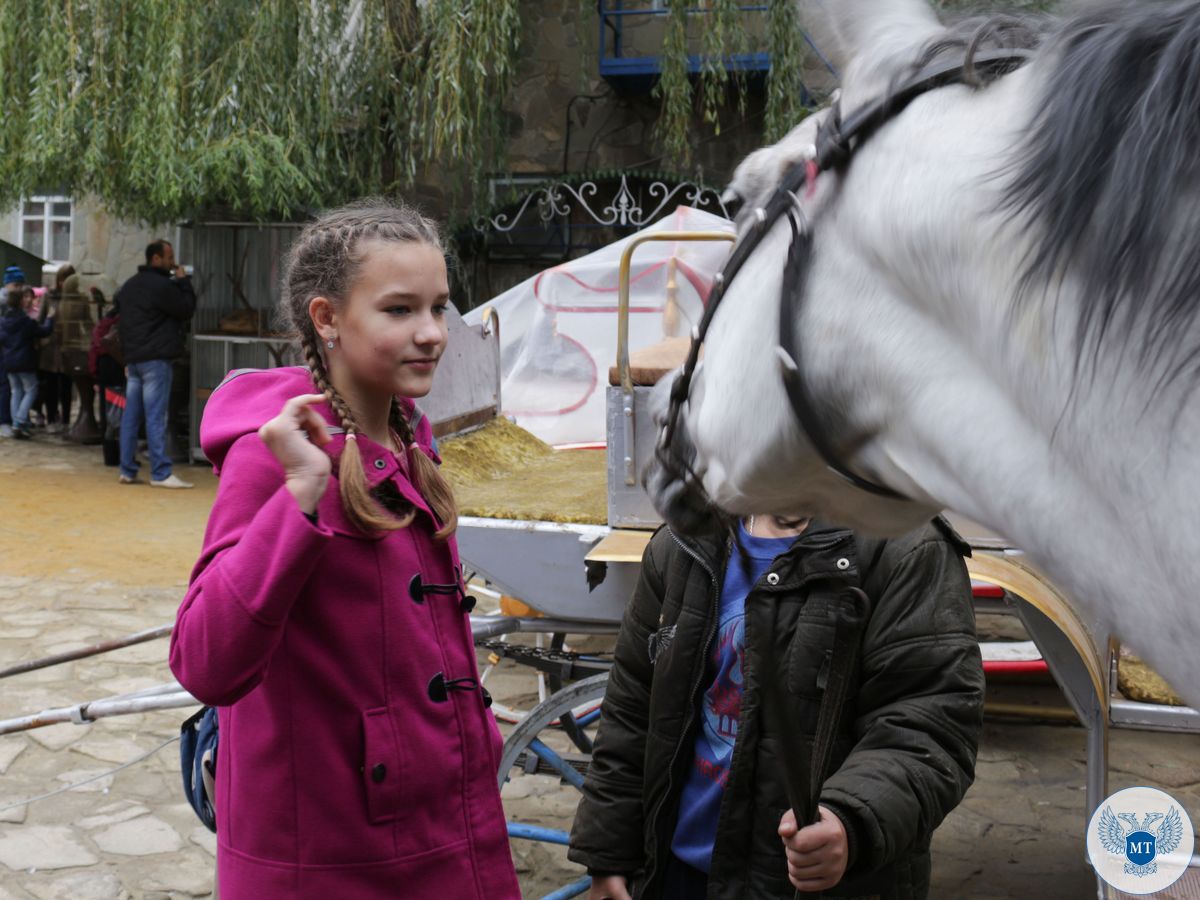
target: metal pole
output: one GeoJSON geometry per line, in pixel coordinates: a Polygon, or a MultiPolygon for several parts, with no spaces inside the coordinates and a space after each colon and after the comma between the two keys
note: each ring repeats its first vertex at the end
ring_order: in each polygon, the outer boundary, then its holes
{"type": "Polygon", "coordinates": [[[622,394],[623,471],[625,484],[630,487],[636,484],[634,449],[634,393],[629,360],[629,319],[631,262],[634,251],[644,243],[665,241],[676,242],[723,241],[736,242],[737,235],[727,232],[695,232],[664,231],[637,235],[631,238],[623,249],[620,259],[618,278],[618,334],[617,363],[622,394]]]}
{"type": "Polygon", "coordinates": [[[0,679],[14,675],[60,664],[108,652],[170,635],[173,626],[165,625],[120,638],[79,649],[20,663],[0,671],[0,679]]]}
{"type": "Polygon", "coordinates": [[[76,724],[86,724],[96,719],[114,716],[200,705],[198,701],[184,690],[171,693],[164,693],[139,697],[120,697],[106,698],[74,706],[49,709],[32,715],[0,721],[0,735],[30,730],[51,725],[72,722],[76,724]]]}

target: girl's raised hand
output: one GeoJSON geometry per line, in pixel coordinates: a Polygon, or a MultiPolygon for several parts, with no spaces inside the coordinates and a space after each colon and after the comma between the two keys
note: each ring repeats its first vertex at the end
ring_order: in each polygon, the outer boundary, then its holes
{"type": "Polygon", "coordinates": [[[315,512],[319,500],[325,490],[331,471],[331,458],[320,449],[331,440],[324,420],[310,405],[325,400],[323,394],[308,394],[295,397],[287,401],[279,414],[261,426],[258,432],[260,438],[284,468],[287,488],[293,495],[302,511],[310,515],[315,512]]]}

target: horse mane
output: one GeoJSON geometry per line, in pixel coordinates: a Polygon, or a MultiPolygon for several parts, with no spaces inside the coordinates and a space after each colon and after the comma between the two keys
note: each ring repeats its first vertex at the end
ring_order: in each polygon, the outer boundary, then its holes
{"type": "Polygon", "coordinates": [[[1051,69],[1037,100],[1036,110],[1010,160],[1004,210],[1038,227],[1039,235],[1029,254],[1023,284],[1059,282],[1069,274],[1080,288],[1080,317],[1076,325],[1077,367],[1090,349],[1093,373],[1108,336],[1121,353],[1132,351],[1141,366],[1161,366],[1156,390],[1200,364],[1200,349],[1187,343],[1200,303],[1200,211],[1195,198],[1200,161],[1200,2],[1109,3],[1067,20],[1045,42],[1041,57],[1051,69]]]}

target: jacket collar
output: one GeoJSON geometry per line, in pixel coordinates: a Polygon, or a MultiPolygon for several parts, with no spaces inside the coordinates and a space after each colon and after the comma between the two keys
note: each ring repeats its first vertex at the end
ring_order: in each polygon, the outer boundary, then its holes
{"type": "MultiPolygon", "coordinates": [[[[857,573],[852,531],[842,526],[836,526],[814,518],[809,526],[779,558],[789,571],[789,575],[797,574],[805,581],[821,577],[843,578],[857,573]],[[851,566],[839,566],[839,560],[848,559],[851,566]],[[800,569],[795,568],[802,561],[800,569]]],[[[728,561],[732,540],[728,531],[714,530],[700,536],[685,537],[671,530],[673,537],[710,567],[714,573],[722,573],[728,561]]],[[[780,583],[779,587],[785,587],[795,579],[787,576],[780,583]]]]}
{"type": "MultiPolygon", "coordinates": [[[[358,444],[368,489],[373,489],[390,479],[405,500],[437,522],[437,518],[420,492],[412,482],[392,451],[360,433],[355,439],[358,444]]],[[[321,409],[329,423],[327,427],[332,439],[325,449],[335,464],[339,461],[346,444],[346,434],[340,426],[333,424],[335,420],[327,405],[322,405],[321,409]]],[[[424,452],[436,462],[437,457],[419,446],[416,452],[424,452]]]]}

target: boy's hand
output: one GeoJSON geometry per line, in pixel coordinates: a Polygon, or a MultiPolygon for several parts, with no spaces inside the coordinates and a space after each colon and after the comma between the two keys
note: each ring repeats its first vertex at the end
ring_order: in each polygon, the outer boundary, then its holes
{"type": "Polygon", "coordinates": [[[781,819],[778,832],[784,844],[788,863],[789,880],[799,891],[814,892],[831,889],[842,879],[848,862],[848,841],[844,826],[838,816],[825,807],[819,806],[819,822],[798,829],[794,811],[788,810],[781,819]]]}
{"type": "Polygon", "coordinates": [[[285,470],[286,485],[303,512],[311,515],[324,492],[331,472],[331,459],[320,448],[329,443],[330,439],[324,420],[310,405],[325,400],[322,394],[309,394],[292,398],[286,402],[280,413],[261,427],[258,435],[285,470]]]}
{"type": "Polygon", "coordinates": [[[594,878],[589,892],[587,900],[632,900],[631,895],[628,891],[626,877],[619,875],[594,878]]]}

